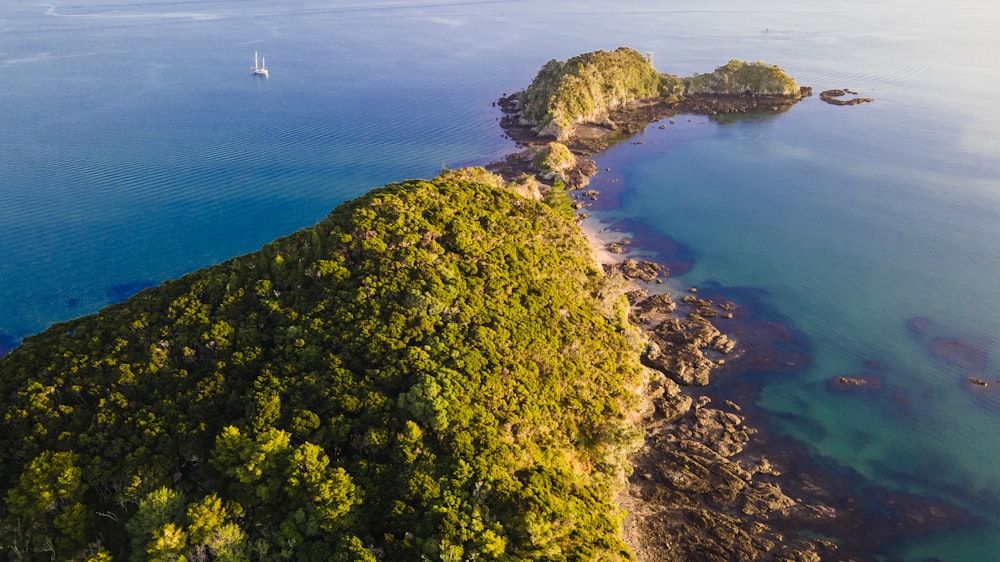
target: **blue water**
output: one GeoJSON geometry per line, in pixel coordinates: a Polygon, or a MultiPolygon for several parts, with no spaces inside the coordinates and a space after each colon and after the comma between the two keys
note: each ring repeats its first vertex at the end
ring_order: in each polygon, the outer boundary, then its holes
{"type": "Polygon", "coordinates": [[[9,346],[55,322],[91,312],[147,286],[255,249],[270,240],[315,222],[341,202],[388,182],[435,175],[442,167],[485,163],[513,149],[497,127],[496,97],[525,86],[546,60],[625,45],[652,52],[659,70],[683,75],[708,71],[734,57],[776,63],[815,90],[848,86],[877,101],[853,107],[833,107],[813,97],[774,117],[721,123],[700,117],[644,132],[642,145],[623,144],[599,158],[623,178],[621,205],[598,219],[632,218],[686,245],[696,257],[694,268],[679,283],[760,288],[767,302],[810,340],[811,358],[803,374],[766,384],[759,397],[776,431],[798,437],[816,454],[856,471],[877,485],[957,504],[986,519],[982,527],[903,542],[884,554],[906,559],[992,560],[1000,549],[1000,385],[996,343],[1000,326],[1000,112],[997,108],[1000,6],[975,0],[925,7],[893,2],[740,2],[724,0],[672,7],[650,0],[614,6],[604,2],[269,2],[251,0],[204,3],[107,0],[95,5],[3,1],[0,10],[0,109],[0,347],[9,346]],[[985,392],[968,385],[969,365],[930,354],[933,338],[961,340],[986,355],[976,374],[992,383],[985,392]],[[875,360],[884,388],[868,394],[830,392],[827,378],[869,371],[875,360]],[[268,58],[269,80],[248,73],[255,49],[268,58]],[[928,319],[921,335],[906,327],[914,316],[928,319]]]}

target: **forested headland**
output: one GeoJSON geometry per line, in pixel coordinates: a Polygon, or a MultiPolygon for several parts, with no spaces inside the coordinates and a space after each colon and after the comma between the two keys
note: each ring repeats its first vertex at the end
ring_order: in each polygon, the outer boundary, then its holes
{"type": "Polygon", "coordinates": [[[0,361],[0,550],[10,560],[394,560],[437,559],[628,560],[613,499],[627,469],[625,456],[642,436],[628,419],[641,378],[638,335],[627,323],[621,287],[598,270],[558,182],[543,201],[523,197],[481,168],[384,186],[339,207],[324,220],[254,252],[165,283],[92,315],[56,325],[29,339],[0,361]]]}

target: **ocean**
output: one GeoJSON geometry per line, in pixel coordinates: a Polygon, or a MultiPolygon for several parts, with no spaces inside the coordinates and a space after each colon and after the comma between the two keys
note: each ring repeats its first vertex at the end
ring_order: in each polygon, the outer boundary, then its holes
{"type": "Polygon", "coordinates": [[[993,100],[999,86],[1000,4],[979,0],[922,6],[899,2],[707,2],[695,5],[639,0],[621,6],[592,1],[274,2],[235,0],[206,3],[108,0],[96,4],[4,2],[0,10],[0,110],[0,353],[50,324],[92,312],[160,282],[247,252],[322,218],[338,204],[391,181],[435,175],[444,167],[485,164],[515,149],[499,128],[498,96],[524,88],[546,60],[625,45],[653,54],[657,70],[680,75],[707,72],[733,58],[777,64],[814,91],[848,87],[876,101],[849,107],[828,106],[814,95],[780,114],[723,119],[682,116],[663,128],[655,126],[598,156],[597,185],[615,183],[616,203],[595,206],[590,220],[597,225],[633,224],[682,245],[693,266],[671,284],[718,288],[768,311],[809,343],[804,366],[792,374],[753,372],[756,406],[767,412],[768,431],[797,439],[818,462],[838,467],[881,489],[911,493],[965,509],[977,524],[915,537],[903,534],[877,554],[891,560],[994,560],[1000,548],[1000,366],[996,349],[1000,326],[1000,116],[993,100]],[[267,58],[270,78],[250,76],[254,50],[267,58]],[[853,390],[837,387],[838,377],[864,377],[873,383],[853,390]]]}

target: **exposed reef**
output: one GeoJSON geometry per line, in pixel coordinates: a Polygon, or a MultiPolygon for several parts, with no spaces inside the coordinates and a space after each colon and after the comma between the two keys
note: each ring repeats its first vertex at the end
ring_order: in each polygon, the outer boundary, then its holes
{"type": "Polygon", "coordinates": [[[847,95],[851,95],[858,96],[858,92],[846,89],[832,89],[821,92],[820,99],[829,104],[840,106],[857,105],[861,103],[869,103],[875,100],[869,97],[855,97],[847,99],[841,99],[847,95]]]}
{"type": "Polygon", "coordinates": [[[879,375],[868,373],[857,375],[847,375],[835,376],[828,380],[828,387],[832,390],[848,391],[849,390],[859,390],[876,391],[881,389],[883,385],[882,379],[879,375]]]}
{"type": "MultiPolygon", "coordinates": [[[[858,485],[864,478],[814,465],[801,446],[760,430],[762,413],[752,408],[753,383],[748,379],[727,382],[735,373],[764,370],[780,375],[797,373],[806,363],[807,344],[782,323],[755,318],[752,310],[727,299],[712,288],[701,288],[677,301],[668,293],[655,293],[649,281],[635,280],[636,287],[628,293],[632,321],[645,331],[648,343],[642,362],[659,374],[648,383],[644,446],[632,456],[634,472],[619,501],[628,514],[623,527],[625,538],[639,561],[731,560],[871,560],[900,528],[914,536],[971,522],[969,515],[953,507],[913,496],[858,485]],[[800,532],[806,528],[824,538],[800,532]]],[[[878,391],[883,386],[879,374],[840,376],[830,382],[838,390],[878,391]]],[[[879,366],[868,362],[864,367],[877,371],[879,366]]]]}

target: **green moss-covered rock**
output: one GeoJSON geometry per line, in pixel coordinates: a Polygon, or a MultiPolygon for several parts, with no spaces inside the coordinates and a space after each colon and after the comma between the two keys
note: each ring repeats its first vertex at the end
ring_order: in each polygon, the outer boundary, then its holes
{"type": "Polygon", "coordinates": [[[576,158],[569,149],[564,144],[557,142],[550,142],[533,157],[533,163],[543,177],[550,179],[554,177],[562,177],[565,173],[576,165],[576,158]]]}
{"type": "Polygon", "coordinates": [[[796,81],[776,65],[771,65],[760,61],[751,63],[734,59],[710,73],[697,75],[683,80],[684,94],[771,95],[798,96],[801,89],[796,81]]]}

